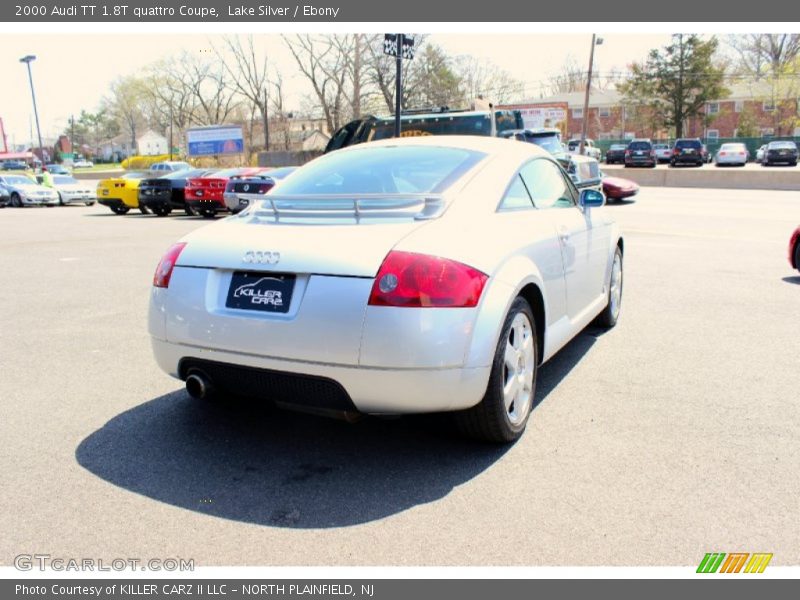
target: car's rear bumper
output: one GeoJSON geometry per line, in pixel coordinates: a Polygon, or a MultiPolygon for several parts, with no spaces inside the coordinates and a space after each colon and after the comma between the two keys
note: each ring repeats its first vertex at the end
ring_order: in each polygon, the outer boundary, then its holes
{"type": "Polygon", "coordinates": [[[224,202],[222,200],[212,199],[186,199],[186,205],[195,210],[212,209],[219,211],[227,211],[228,209],[224,202]]]}
{"type": "Polygon", "coordinates": [[[80,204],[88,202],[96,202],[97,198],[95,194],[82,195],[76,194],[68,194],[61,192],[61,201],[65,204],[79,203],[80,204]]]}
{"type": "Polygon", "coordinates": [[[484,395],[491,367],[411,369],[374,368],[277,359],[190,346],[151,338],[155,358],[160,368],[175,377],[184,380],[191,369],[203,370],[213,383],[245,395],[311,408],[331,410],[347,410],[348,402],[359,412],[374,414],[398,414],[452,411],[465,409],[478,403],[484,395]]]}

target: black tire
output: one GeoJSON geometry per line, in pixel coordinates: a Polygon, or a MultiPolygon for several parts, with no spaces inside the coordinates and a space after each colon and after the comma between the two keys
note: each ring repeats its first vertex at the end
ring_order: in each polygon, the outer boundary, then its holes
{"type": "Polygon", "coordinates": [[[799,162],[795,161],[789,164],[789,166],[794,167],[796,167],[798,163],[799,162]]]}
{"type": "Polygon", "coordinates": [[[204,209],[199,209],[199,214],[204,218],[211,219],[215,218],[216,214],[216,210],[212,208],[202,208],[204,209]]]}
{"type": "Polygon", "coordinates": [[[184,211],[187,216],[196,216],[196,213],[190,206],[186,205],[184,207],[184,211]]]}
{"type": "Polygon", "coordinates": [[[90,207],[94,205],[96,203],[94,202],[87,202],[84,204],[88,207],[90,207]]]}
{"type": "Polygon", "coordinates": [[[617,323],[621,308],[623,285],[624,281],[623,272],[623,256],[619,245],[615,250],[614,260],[608,286],[608,301],[606,306],[596,319],[596,324],[607,329],[613,328],[617,323]],[[618,282],[619,290],[619,298],[615,311],[611,301],[612,287],[614,284],[614,270],[613,265],[619,259],[619,278],[618,282]]]}
{"type": "Polygon", "coordinates": [[[793,255],[794,257],[794,265],[796,269],[800,272],[800,241],[798,241],[795,246],[793,255]]]}
{"type": "Polygon", "coordinates": [[[159,217],[164,217],[168,216],[171,212],[171,208],[167,207],[155,207],[152,209],[154,214],[159,217]]]}
{"type": "Polygon", "coordinates": [[[60,192],[58,193],[59,201],[59,205],[63,206],[64,204],[62,196],[60,192]]]}
{"type": "Polygon", "coordinates": [[[496,349],[486,392],[482,400],[475,407],[455,413],[456,425],[463,434],[475,439],[497,443],[509,443],[518,439],[524,431],[535,400],[536,382],[538,370],[538,336],[535,320],[530,306],[524,298],[518,296],[512,304],[503,325],[496,349]],[[506,408],[503,395],[503,390],[506,374],[505,360],[506,348],[515,318],[521,314],[526,318],[529,325],[533,352],[533,362],[530,383],[530,398],[527,408],[516,424],[512,421],[506,408]]]}
{"type": "Polygon", "coordinates": [[[140,204],[138,208],[141,214],[145,215],[150,214],[150,210],[145,206],[140,204]]]}
{"type": "Polygon", "coordinates": [[[18,193],[13,193],[11,196],[10,202],[12,207],[21,208],[23,207],[22,200],[21,202],[21,198],[18,193]]]}
{"type": "Polygon", "coordinates": [[[113,206],[109,208],[116,214],[119,215],[123,215],[127,214],[130,210],[130,208],[126,206],[122,205],[123,206],[113,206]]]}

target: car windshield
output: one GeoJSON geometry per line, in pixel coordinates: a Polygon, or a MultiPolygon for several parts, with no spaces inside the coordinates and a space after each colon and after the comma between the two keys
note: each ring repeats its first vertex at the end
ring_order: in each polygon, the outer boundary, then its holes
{"type": "Polygon", "coordinates": [[[6,176],[2,178],[3,182],[10,185],[32,185],[35,183],[27,177],[23,176],[6,176]]]}
{"type": "Polygon", "coordinates": [[[623,150],[627,147],[625,145],[621,144],[614,144],[610,146],[609,150],[614,150],[616,151],[623,150]]]}
{"type": "Polygon", "coordinates": [[[69,176],[65,176],[61,175],[62,176],[54,176],[52,181],[56,184],[76,184],[79,182],[74,178],[69,176]]]}
{"type": "Polygon", "coordinates": [[[668,145],[664,144],[655,144],[654,147],[656,149],[660,149],[662,150],[671,148],[668,145]]]}
{"type": "Polygon", "coordinates": [[[634,141],[629,144],[629,148],[633,150],[650,150],[651,146],[650,142],[644,141],[634,141]]]}
{"type": "Polygon", "coordinates": [[[727,144],[723,144],[720,148],[720,150],[731,151],[741,151],[745,149],[745,147],[743,144],[733,143],[729,143],[727,144]]]}
{"type": "Polygon", "coordinates": [[[781,142],[772,142],[767,146],[771,149],[795,149],[796,146],[794,142],[786,141],[781,142]]]}
{"type": "Polygon", "coordinates": [[[281,194],[294,195],[351,194],[440,193],[483,158],[486,154],[459,148],[415,146],[384,146],[375,148],[359,148],[348,152],[332,153],[302,168],[291,178],[281,184],[281,194]]]}
{"type": "Polygon", "coordinates": [[[678,140],[675,144],[675,148],[701,148],[701,142],[697,140],[678,140]]]}

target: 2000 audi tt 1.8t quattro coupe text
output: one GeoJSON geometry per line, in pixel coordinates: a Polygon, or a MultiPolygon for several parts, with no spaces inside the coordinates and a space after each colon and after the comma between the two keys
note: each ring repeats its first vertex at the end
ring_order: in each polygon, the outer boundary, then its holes
{"type": "Polygon", "coordinates": [[[616,324],[621,304],[623,242],[618,229],[604,208],[604,195],[594,189],[578,192],[556,160],[535,145],[482,137],[434,136],[372,142],[333,152],[299,169],[265,195],[255,196],[244,212],[192,233],[168,250],[155,270],[148,324],[156,359],[164,371],[185,381],[189,393],[197,398],[220,390],[330,413],[392,414],[451,411],[466,434],[494,441],[513,441],[524,431],[533,402],[538,368],[595,318],[607,328],[616,324]]]}

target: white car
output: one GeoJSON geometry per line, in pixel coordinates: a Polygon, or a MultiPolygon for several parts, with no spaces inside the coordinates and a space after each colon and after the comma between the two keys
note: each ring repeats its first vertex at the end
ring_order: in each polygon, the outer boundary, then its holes
{"type": "Polygon", "coordinates": [[[9,202],[11,206],[18,207],[37,205],[54,206],[58,204],[59,200],[58,193],[53,189],[39,184],[35,181],[25,175],[11,174],[0,174],[0,183],[5,187],[9,194],[9,202]]]}
{"type": "Polygon", "coordinates": [[[149,167],[149,173],[155,176],[186,170],[192,169],[192,165],[186,162],[180,161],[165,161],[161,162],[155,163],[149,167]]]}
{"type": "Polygon", "coordinates": [[[762,163],[767,148],[767,144],[764,144],[757,149],[756,154],[755,162],[760,163],[762,163]]]}
{"type": "Polygon", "coordinates": [[[60,204],[65,204],[82,203],[88,206],[92,206],[97,200],[96,192],[93,186],[86,183],[83,183],[71,176],[63,175],[52,175],[53,187],[58,194],[60,204]]]}
{"type": "Polygon", "coordinates": [[[90,168],[94,166],[93,162],[89,160],[85,159],[79,159],[74,161],[72,165],[73,169],[80,168],[90,168]]]}
{"type": "Polygon", "coordinates": [[[672,146],[668,144],[656,143],[653,147],[655,152],[657,161],[660,162],[669,162],[672,157],[672,146]]]}
{"type": "MultiPolygon", "coordinates": [[[[593,158],[599,161],[602,153],[599,147],[598,148],[593,140],[587,137],[584,144],[583,155],[593,158]]],[[[576,155],[580,154],[580,139],[571,139],[567,145],[567,154],[576,155]]]]}
{"type": "Polygon", "coordinates": [[[623,241],[600,192],[589,189],[579,192],[553,157],[538,146],[479,136],[433,136],[382,140],[330,152],[300,168],[267,195],[254,195],[243,212],[192,232],[168,250],[156,268],[151,295],[148,325],[156,362],[167,373],[186,382],[187,393],[199,399],[219,390],[340,416],[353,413],[388,414],[456,411],[456,421],[467,435],[498,442],[512,441],[523,433],[533,403],[538,368],[596,318],[605,328],[615,326],[621,306],[623,241]]]}
{"type": "Polygon", "coordinates": [[[744,166],[747,162],[749,157],[749,153],[744,143],[726,143],[721,145],[715,156],[714,160],[716,166],[726,165],[739,166],[744,166]]]}

